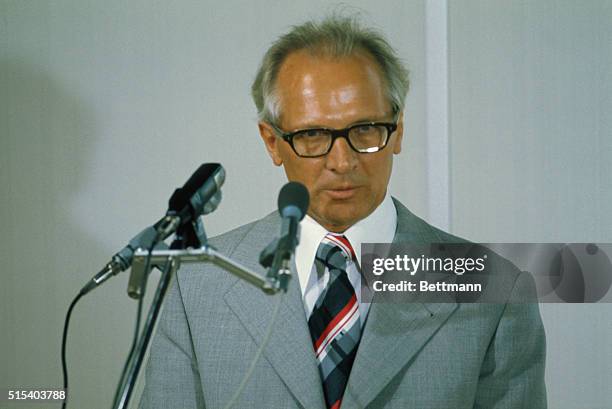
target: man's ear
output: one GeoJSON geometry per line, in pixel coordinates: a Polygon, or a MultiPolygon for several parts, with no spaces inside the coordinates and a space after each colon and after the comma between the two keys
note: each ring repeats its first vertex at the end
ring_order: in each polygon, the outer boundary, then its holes
{"type": "Polygon", "coordinates": [[[258,125],[260,135],[273,162],[277,166],[282,166],[282,159],[279,152],[279,144],[281,141],[272,127],[272,126],[264,122],[259,122],[258,125]]]}
{"type": "Polygon", "coordinates": [[[392,146],[394,155],[395,154],[399,154],[401,152],[401,148],[403,136],[403,110],[399,113],[398,117],[397,128],[395,132],[394,131],[395,139],[393,142],[393,146],[392,146]]]}

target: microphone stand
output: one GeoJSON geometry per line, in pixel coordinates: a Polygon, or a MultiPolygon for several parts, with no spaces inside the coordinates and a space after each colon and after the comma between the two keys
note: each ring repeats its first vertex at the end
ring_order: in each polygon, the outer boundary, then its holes
{"type": "Polygon", "coordinates": [[[185,243],[194,244],[202,239],[206,242],[202,226],[195,223],[188,223],[183,231],[177,232],[177,238],[181,243],[173,243],[170,250],[155,250],[150,253],[146,250],[139,249],[134,254],[132,266],[133,273],[147,275],[149,271],[144,271],[146,265],[166,266],[163,271],[145,322],[142,335],[139,340],[136,348],[128,358],[128,365],[123,375],[113,403],[113,409],[124,409],[128,407],[130,397],[135,387],[136,381],[156,324],[164,298],[174,275],[182,263],[210,262],[218,266],[270,294],[274,294],[280,290],[279,283],[273,278],[265,278],[225,256],[206,244],[201,244],[200,248],[175,249],[185,243]]]}
{"type": "Polygon", "coordinates": [[[143,330],[143,334],[140,338],[134,353],[128,357],[129,363],[127,370],[127,375],[123,374],[119,392],[116,396],[117,398],[113,405],[114,408],[127,408],[132,393],[146,352],[148,348],[153,330],[157,321],[164,297],[166,293],[172,278],[178,269],[180,264],[179,259],[172,257],[167,259],[169,264],[163,271],[148,314],[143,330]]]}

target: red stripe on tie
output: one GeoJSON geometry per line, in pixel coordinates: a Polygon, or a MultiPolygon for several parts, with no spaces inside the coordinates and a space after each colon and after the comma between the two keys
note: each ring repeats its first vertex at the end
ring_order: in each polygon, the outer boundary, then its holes
{"type": "Polygon", "coordinates": [[[339,409],[341,404],[341,399],[337,400],[330,408],[331,409],[339,409]]]}
{"type": "Polygon", "coordinates": [[[340,237],[336,237],[350,250],[350,252],[352,259],[354,259],[356,258],[355,253],[350,243],[346,237],[344,236],[338,236],[340,237]]]}
{"type": "Polygon", "coordinates": [[[350,311],[353,306],[357,301],[356,294],[353,294],[351,298],[347,304],[332,320],[326,327],[324,331],[319,338],[315,343],[315,351],[317,351],[320,345],[326,337],[344,317],[350,311]]]}
{"type": "Polygon", "coordinates": [[[343,246],[343,248],[348,249],[351,257],[352,259],[356,259],[356,256],[354,251],[350,243],[346,237],[339,235],[330,235],[329,238],[332,242],[336,240],[340,243],[336,243],[343,246]]]}
{"type": "Polygon", "coordinates": [[[330,336],[326,338],[328,340],[322,345],[320,345],[319,349],[315,350],[316,352],[316,358],[318,359],[322,352],[324,352],[327,347],[340,331],[342,331],[348,324],[351,321],[352,317],[356,315],[358,311],[358,307],[356,307],[351,310],[350,314],[345,321],[342,326],[338,327],[334,333],[330,336]]]}

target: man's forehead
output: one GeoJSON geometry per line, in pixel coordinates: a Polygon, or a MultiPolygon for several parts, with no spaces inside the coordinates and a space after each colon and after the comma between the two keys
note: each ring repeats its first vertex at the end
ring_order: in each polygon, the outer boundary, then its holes
{"type": "MultiPolygon", "coordinates": [[[[356,51],[350,54],[337,56],[327,53],[312,51],[306,49],[302,49],[289,53],[279,67],[278,76],[278,81],[284,80],[292,85],[302,80],[306,74],[330,74],[340,69],[344,72],[348,69],[353,68],[352,73],[367,76],[371,76],[373,80],[382,83],[382,74],[378,64],[370,54],[364,51],[356,51]]],[[[319,81],[331,78],[328,76],[316,76],[319,81]]]]}
{"type": "Polygon", "coordinates": [[[286,116],[293,125],[297,120],[301,126],[302,118],[309,125],[316,125],[310,121],[319,119],[333,121],[337,119],[376,119],[389,110],[389,104],[384,95],[383,81],[377,63],[368,54],[360,53],[338,57],[311,53],[307,51],[299,51],[289,54],[280,69],[276,86],[281,108],[281,116],[286,116]]]}

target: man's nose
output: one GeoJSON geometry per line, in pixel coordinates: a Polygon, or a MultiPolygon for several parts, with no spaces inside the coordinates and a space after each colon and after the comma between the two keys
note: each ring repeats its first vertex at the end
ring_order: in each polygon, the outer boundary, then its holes
{"type": "Polygon", "coordinates": [[[345,138],[337,138],[334,142],[331,149],[326,158],[326,167],[330,170],[340,173],[345,173],[354,169],[358,162],[357,154],[350,146],[345,138]]]}

